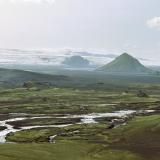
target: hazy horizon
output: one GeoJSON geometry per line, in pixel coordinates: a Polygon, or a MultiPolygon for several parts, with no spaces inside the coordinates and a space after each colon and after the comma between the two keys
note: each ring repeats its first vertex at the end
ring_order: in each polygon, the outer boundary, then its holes
{"type": "MultiPolygon", "coordinates": [[[[58,50],[50,49],[26,49],[28,50],[22,49],[4,49],[0,48],[0,54],[1,56],[0,61],[0,65],[2,66],[15,65],[23,65],[21,64],[28,65],[45,65],[60,66],[66,57],[67,58],[73,56],[80,56],[90,61],[90,67],[96,67],[104,65],[112,61],[117,57],[123,53],[110,53],[91,50],[71,49],[56,49],[58,50]]],[[[140,61],[143,65],[148,66],[158,66],[160,65],[156,62],[160,62],[157,60],[149,59],[135,56],[131,54],[129,54],[140,61]]]]}
{"type": "MultiPolygon", "coordinates": [[[[102,54],[113,54],[118,55],[124,52],[127,52],[133,56],[140,59],[143,64],[148,65],[160,65],[160,13],[159,9],[160,1],[156,0],[151,1],[149,0],[143,0],[139,2],[138,0],[60,0],[0,0],[0,21],[1,25],[0,30],[0,49],[14,49],[16,48],[24,50],[33,50],[44,51],[43,56],[50,57],[59,56],[61,57],[66,50],[70,50],[84,51],[98,54],[101,55],[97,59],[101,64],[109,61],[108,59],[100,58],[102,54]]],[[[0,52],[1,60],[1,64],[7,57],[10,62],[15,61],[16,57],[20,61],[21,56],[23,60],[26,56],[38,57],[40,52],[30,52],[24,56],[24,52],[12,53],[4,50],[0,52]],[[13,55],[14,59],[9,59],[13,55]]],[[[91,59],[95,59],[94,54],[91,59]]]]}

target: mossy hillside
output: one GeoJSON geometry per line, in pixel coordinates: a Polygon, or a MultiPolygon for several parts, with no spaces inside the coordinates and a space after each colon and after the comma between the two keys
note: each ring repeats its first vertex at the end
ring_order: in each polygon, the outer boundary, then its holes
{"type": "Polygon", "coordinates": [[[150,73],[154,72],[150,69],[149,69],[140,63],[137,59],[126,53],[123,54],[119,56],[114,60],[106,65],[98,69],[98,70],[108,72],[116,72],[133,73],[150,73]]]}

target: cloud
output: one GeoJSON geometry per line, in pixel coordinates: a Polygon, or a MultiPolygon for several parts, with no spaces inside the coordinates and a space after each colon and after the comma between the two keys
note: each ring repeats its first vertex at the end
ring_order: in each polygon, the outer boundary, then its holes
{"type": "MultiPolygon", "coordinates": [[[[48,4],[52,4],[56,1],[54,0],[7,0],[12,3],[23,3],[21,2],[25,3],[24,2],[28,3],[32,3],[43,4],[41,3],[48,4]]],[[[8,1],[6,0],[0,0],[0,2],[3,2],[8,1]]]]}
{"type": "Polygon", "coordinates": [[[155,17],[153,18],[148,20],[147,22],[147,26],[151,28],[154,28],[160,30],[160,17],[155,17]]]}
{"type": "Polygon", "coordinates": [[[104,54],[92,52],[80,51],[71,51],[71,53],[82,56],[91,56],[98,57],[109,58],[113,59],[111,58],[115,58],[119,55],[113,54],[106,54],[102,53],[104,54]]]}

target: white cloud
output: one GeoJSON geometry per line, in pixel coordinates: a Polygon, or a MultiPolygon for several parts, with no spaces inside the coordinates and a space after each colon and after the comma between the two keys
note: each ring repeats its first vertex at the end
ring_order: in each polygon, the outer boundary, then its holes
{"type": "Polygon", "coordinates": [[[147,23],[148,27],[152,28],[156,28],[156,29],[160,30],[160,17],[155,17],[147,21],[147,23]]]}
{"type": "MultiPolygon", "coordinates": [[[[37,3],[42,4],[40,3],[52,4],[56,1],[54,0],[9,0],[8,1],[12,3],[20,3],[24,2],[28,3],[26,2],[31,3],[37,3]]],[[[6,2],[7,0],[1,0],[0,1],[1,2],[6,2]]]]}

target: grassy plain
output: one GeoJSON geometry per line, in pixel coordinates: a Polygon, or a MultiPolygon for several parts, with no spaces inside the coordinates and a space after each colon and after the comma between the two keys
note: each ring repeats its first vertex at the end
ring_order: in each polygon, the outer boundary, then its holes
{"type": "MultiPolygon", "coordinates": [[[[160,86],[146,84],[146,85],[135,84],[130,86],[127,92],[120,90],[120,91],[71,89],[53,88],[41,89],[33,88],[29,90],[23,88],[3,90],[0,91],[0,106],[1,120],[14,117],[51,116],[58,114],[62,115],[67,114],[74,114],[101,113],[122,110],[130,110],[153,109],[158,111],[154,114],[135,116],[128,120],[126,125],[111,129],[108,129],[109,124],[109,120],[103,119],[96,124],[77,124],[62,128],[41,128],[22,131],[10,134],[7,138],[8,143],[9,141],[16,142],[16,144],[0,144],[0,160],[61,160],[148,160],[148,158],[152,160],[159,160],[160,154],[160,117],[159,113],[160,105],[160,86]],[[139,88],[143,89],[150,97],[137,97],[137,92],[139,88]],[[55,143],[49,143],[48,138],[53,135],[58,135],[55,138],[55,143]]],[[[19,121],[10,123],[16,127],[35,125],[46,125],[75,123],[79,122],[79,119],[60,119],[58,120],[54,118],[43,119],[39,118],[39,119],[19,121]]]]}

